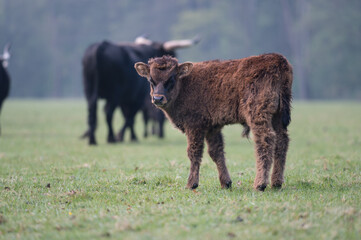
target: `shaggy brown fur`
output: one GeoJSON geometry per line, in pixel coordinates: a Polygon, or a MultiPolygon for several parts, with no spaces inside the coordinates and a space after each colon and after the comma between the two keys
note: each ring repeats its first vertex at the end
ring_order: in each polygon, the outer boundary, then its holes
{"type": "Polygon", "coordinates": [[[257,172],[254,183],[254,188],[261,191],[265,189],[269,181],[269,174],[273,160],[273,170],[271,178],[271,185],[278,188],[282,186],[286,156],[289,141],[287,130],[290,120],[291,89],[292,83],[292,67],[283,55],[275,54],[265,54],[236,60],[222,61],[217,60],[204,62],[178,64],[177,59],[167,56],[152,59],[146,64],[138,62],[135,66],[139,75],[146,77],[151,84],[151,94],[153,103],[165,112],[170,121],[179,129],[187,135],[188,145],[188,155],[191,162],[190,172],[187,187],[193,189],[197,187],[199,182],[199,172],[205,139],[208,146],[208,152],[218,169],[221,186],[227,188],[231,187],[231,180],[225,163],[224,146],[221,130],[224,125],[239,123],[245,127],[243,135],[248,136],[250,129],[254,135],[257,172]]]}

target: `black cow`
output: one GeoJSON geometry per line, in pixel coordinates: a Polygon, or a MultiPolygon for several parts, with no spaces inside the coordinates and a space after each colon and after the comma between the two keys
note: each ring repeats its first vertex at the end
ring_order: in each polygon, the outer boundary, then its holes
{"type": "MultiPolygon", "coordinates": [[[[0,112],[1,114],[2,105],[6,97],[8,96],[10,87],[10,79],[9,74],[8,74],[6,69],[8,64],[8,61],[10,57],[9,48],[10,50],[10,46],[8,43],[4,48],[3,54],[1,55],[0,56],[0,112]]],[[[0,136],[1,134],[1,125],[0,127],[0,136]]]]}
{"type": "Polygon", "coordinates": [[[88,129],[82,137],[89,137],[89,144],[96,144],[95,132],[97,121],[96,114],[98,97],[106,100],[105,108],[106,120],[108,127],[108,134],[107,141],[110,143],[115,142],[115,138],[112,126],[112,121],[114,110],[119,106],[125,119],[125,122],[118,135],[118,140],[123,142],[125,130],[130,127],[132,142],[137,140],[134,130],[134,118],[137,112],[142,108],[146,96],[149,96],[150,89],[148,83],[137,74],[133,66],[137,62],[147,62],[149,58],[167,55],[175,56],[175,49],[184,47],[188,47],[198,42],[198,39],[188,40],[169,41],[164,43],[154,42],[143,37],[138,37],[134,43],[121,43],[117,44],[104,41],[100,43],[96,43],[88,47],[82,60],[83,66],[83,79],[84,89],[88,105],[88,129]]]}

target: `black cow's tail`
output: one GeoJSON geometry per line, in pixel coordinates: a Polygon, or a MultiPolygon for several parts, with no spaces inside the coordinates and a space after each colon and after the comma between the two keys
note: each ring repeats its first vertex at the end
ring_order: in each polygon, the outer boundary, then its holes
{"type": "Polygon", "coordinates": [[[293,72],[292,67],[284,57],[284,64],[282,64],[282,69],[283,74],[281,74],[282,82],[280,98],[280,109],[282,122],[282,126],[286,129],[290,123],[291,121],[291,110],[292,94],[292,90],[293,72]]]}

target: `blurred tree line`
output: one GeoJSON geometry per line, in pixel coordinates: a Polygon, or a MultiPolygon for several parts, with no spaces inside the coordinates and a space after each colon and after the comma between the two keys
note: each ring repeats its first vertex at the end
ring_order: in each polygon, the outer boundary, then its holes
{"type": "Polygon", "coordinates": [[[12,57],[9,68],[12,79],[11,96],[16,97],[75,97],[82,96],[81,59],[86,47],[92,43],[107,39],[115,42],[132,41],[139,35],[147,33],[152,40],[161,41],[189,38],[199,35],[203,38],[199,44],[191,48],[177,51],[180,61],[199,61],[213,59],[224,59],[239,58],[269,52],[278,52],[284,54],[294,66],[294,97],[300,99],[361,99],[361,1],[357,0],[277,0],[271,1],[249,0],[230,0],[226,1],[210,0],[101,0],[61,0],[56,1],[44,0],[0,0],[0,48],[8,42],[12,43],[12,57]]]}

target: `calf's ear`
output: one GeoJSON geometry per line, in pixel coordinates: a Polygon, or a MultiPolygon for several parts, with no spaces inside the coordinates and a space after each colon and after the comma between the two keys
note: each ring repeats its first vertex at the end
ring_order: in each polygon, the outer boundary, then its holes
{"type": "Polygon", "coordinates": [[[139,62],[134,65],[134,66],[138,74],[143,77],[149,78],[150,74],[150,70],[148,65],[142,62],[139,62]]]}
{"type": "Polygon", "coordinates": [[[190,74],[193,68],[193,63],[189,62],[187,62],[180,64],[178,67],[178,74],[179,78],[182,78],[190,74]]]}

